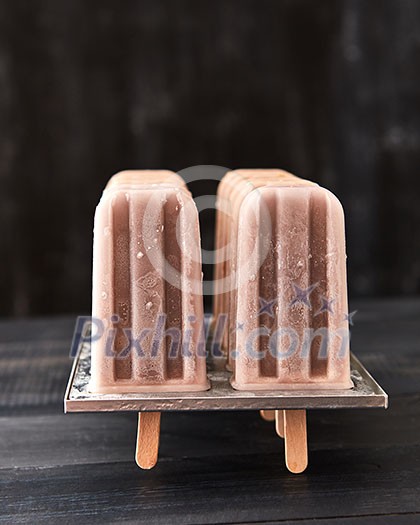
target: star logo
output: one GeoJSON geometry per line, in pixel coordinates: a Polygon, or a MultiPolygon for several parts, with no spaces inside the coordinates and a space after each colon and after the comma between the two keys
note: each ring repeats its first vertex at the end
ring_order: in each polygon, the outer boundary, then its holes
{"type": "Polygon", "coordinates": [[[334,304],[335,299],[330,300],[325,297],[321,296],[321,305],[317,312],[315,313],[315,317],[316,316],[324,312],[327,312],[334,313],[332,307],[333,302],[334,304]]]}
{"type": "Polygon", "coordinates": [[[236,333],[238,331],[243,331],[244,329],[244,323],[241,323],[237,322],[236,327],[232,329],[230,333],[236,333]]]}
{"type": "Polygon", "coordinates": [[[258,316],[263,314],[267,314],[272,317],[275,315],[273,309],[274,306],[277,301],[277,297],[271,301],[267,301],[264,299],[260,297],[259,299],[260,303],[260,308],[258,312],[258,316]]]}
{"type": "Polygon", "coordinates": [[[296,285],[297,284],[291,283],[294,289],[295,295],[289,305],[291,307],[299,303],[304,303],[307,307],[311,308],[311,303],[309,297],[310,295],[315,289],[318,285],[318,283],[313,284],[307,288],[303,289],[296,285]]]}
{"type": "Polygon", "coordinates": [[[346,322],[347,320],[350,326],[354,326],[353,318],[357,312],[357,310],[354,311],[349,313],[350,314],[345,314],[344,319],[346,322]]]}

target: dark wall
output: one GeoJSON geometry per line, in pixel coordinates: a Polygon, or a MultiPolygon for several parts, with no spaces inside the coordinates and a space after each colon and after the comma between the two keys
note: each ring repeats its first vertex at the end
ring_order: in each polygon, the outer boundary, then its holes
{"type": "MultiPolygon", "coordinates": [[[[419,293],[420,285],[420,2],[413,0],[340,1],[336,0],[173,0],[125,1],[0,0],[0,315],[23,315],[89,311],[90,299],[92,225],[94,208],[108,177],[124,168],[167,168],[177,170],[197,164],[215,164],[230,167],[281,167],[327,186],[342,199],[347,215],[349,285],[351,295],[419,293]]],[[[211,234],[210,221],[204,221],[205,243],[211,234]]]]}

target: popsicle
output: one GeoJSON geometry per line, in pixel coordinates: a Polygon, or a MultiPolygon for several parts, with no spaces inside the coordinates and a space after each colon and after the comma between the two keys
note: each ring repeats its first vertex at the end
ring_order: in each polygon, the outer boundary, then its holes
{"type": "Polygon", "coordinates": [[[112,393],[202,391],[209,387],[206,373],[200,241],[197,209],[181,177],[171,171],[125,171],[113,176],[104,191],[95,214],[94,235],[92,316],[103,324],[104,336],[92,339],[91,390],[100,393],[112,393]]]}
{"type": "Polygon", "coordinates": [[[228,325],[223,342],[224,350],[229,353],[229,365],[232,370],[232,386],[237,390],[292,389],[345,389],[351,387],[350,373],[344,220],[343,210],[338,200],[332,193],[312,182],[301,179],[281,170],[236,170],[226,174],[219,186],[217,202],[216,247],[217,253],[214,316],[228,315],[228,325]]]}

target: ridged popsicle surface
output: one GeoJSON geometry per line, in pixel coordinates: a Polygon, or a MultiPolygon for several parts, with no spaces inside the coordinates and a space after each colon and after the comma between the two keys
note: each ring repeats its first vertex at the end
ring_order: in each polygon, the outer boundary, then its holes
{"type": "Polygon", "coordinates": [[[225,350],[229,352],[229,365],[233,372],[232,383],[236,389],[277,389],[348,388],[352,385],[350,377],[344,217],[341,205],[333,194],[313,183],[300,179],[280,170],[237,170],[226,175],[219,188],[217,205],[226,212],[217,214],[216,247],[219,251],[219,260],[216,270],[216,284],[215,317],[221,314],[228,314],[228,325],[223,342],[225,350]]]}
{"type": "Polygon", "coordinates": [[[204,390],[208,388],[204,346],[201,260],[198,215],[194,203],[181,178],[173,172],[131,171],[117,174],[108,183],[95,213],[93,271],[93,317],[103,322],[104,336],[92,340],[92,375],[91,390],[99,392],[180,391],[204,390]]]}

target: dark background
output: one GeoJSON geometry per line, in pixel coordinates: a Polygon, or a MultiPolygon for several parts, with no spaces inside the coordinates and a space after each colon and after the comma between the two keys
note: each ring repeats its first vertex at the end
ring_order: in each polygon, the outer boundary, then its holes
{"type": "MultiPolygon", "coordinates": [[[[351,296],[417,294],[420,290],[420,1],[367,0],[351,1],[327,0],[211,0],[88,1],[82,0],[0,1],[0,316],[88,312],[90,307],[92,230],[94,207],[107,180],[114,172],[128,168],[166,168],[176,170],[199,164],[215,164],[230,167],[281,167],[327,186],[342,200],[347,216],[349,286],[351,296]]],[[[211,220],[203,220],[203,241],[208,247],[212,237],[211,220]]],[[[208,188],[192,188],[207,193],[208,188]]]]}

